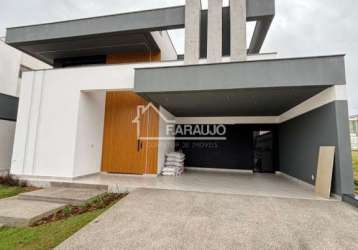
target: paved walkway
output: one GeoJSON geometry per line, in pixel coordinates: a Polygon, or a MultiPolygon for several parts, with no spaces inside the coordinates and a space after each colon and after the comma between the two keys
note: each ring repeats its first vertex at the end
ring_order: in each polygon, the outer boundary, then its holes
{"type": "Polygon", "coordinates": [[[100,190],[73,188],[47,188],[40,190],[21,194],[15,197],[4,199],[0,199],[0,225],[3,225],[17,227],[26,227],[41,219],[54,213],[62,209],[67,205],[83,205],[89,200],[104,193],[106,191],[100,190]]]}
{"type": "Polygon", "coordinates": [[[322,201],[235,195],[144,189],[139,189],[134,191],[97,219],[74,235],[57,248],[60,249],[184,249],[311,249],[357,249],[358,243],[358,211],[346,204],[338,201],[322,201]]]}

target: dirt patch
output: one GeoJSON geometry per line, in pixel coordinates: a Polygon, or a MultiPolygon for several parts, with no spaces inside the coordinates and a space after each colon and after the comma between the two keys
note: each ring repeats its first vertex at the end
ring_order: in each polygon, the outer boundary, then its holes
{"type": "Polygon", "coordinates": [[[70,205],[59,211],[34,223],[30,226],[34,227],[50,223],[57,221],[62,220],[85,213],[101,209],[109,208],[110,207],[128,194],[117,194],[107,193],[92,199],[83,206],[74,206],[70,205]]]}

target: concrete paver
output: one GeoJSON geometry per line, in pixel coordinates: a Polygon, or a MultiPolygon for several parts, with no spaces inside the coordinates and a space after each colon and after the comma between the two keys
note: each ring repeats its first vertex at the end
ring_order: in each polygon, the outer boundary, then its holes
{"type": "Polygon", "coordinates": [[[91,223],[60,245],[57,249],[222,249],[355,249],[358,244],[358,239],[355,235],[358,231],[358,210],[342,202],[253,196],[176,191],[147,189],[137,189],[91,223]]]}
{"type": "Polygon", "coordinates": [[[20,199],[27,200],[44,201],[49,202],[62,203],[70,205],[81,205],[93,198],[106,192],[103,190],[94,189],[74,188],[50,187],[52,188],[48,188],[35,191],[21,194],[17,197],[20,199]]]}
{"type": "Polygon", "coordinates": [[[36,221],[53,213],[65,207],[65,204],[44,202],[40,201],[32,201],[20,200],[16,198],[0,199],[0,223],[7,226],[20,227],[25,227],[30,225],[36,221]]]}

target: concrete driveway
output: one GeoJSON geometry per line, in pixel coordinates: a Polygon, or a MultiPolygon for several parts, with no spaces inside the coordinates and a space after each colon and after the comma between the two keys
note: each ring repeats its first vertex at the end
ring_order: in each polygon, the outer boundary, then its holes
{"type": "Polygon", "coordinates": [[[358,211],[346,204],[338,201],[327,201],[307,200],[219,194],[145,189],[137,189],[93,222],[59,246],[57,249],[204,249],[357,249],[358,243],[358,211]]]}

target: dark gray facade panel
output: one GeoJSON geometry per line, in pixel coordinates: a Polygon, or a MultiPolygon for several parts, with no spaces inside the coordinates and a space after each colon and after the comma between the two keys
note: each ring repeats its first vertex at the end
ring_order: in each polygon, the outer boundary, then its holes
{"type": "Polygon", "coordinates": [[[271,17],[275,15],[275,0],[247,0],[246,9],[247,7],[247,20],[249,21],[253,21],[264,18],[264,17],[271,16],[271,17]]]}
{"type": "Polygon", "coordinates": [[[340,178],[341,182],[342,193],[347,194],[351,194],[354,188],[353,181],[349,180],[353,180],[352,161],[352,156],[350,136],[349,122],[348,103],[345,101],[339,101],[335,103],[337,127],[338,144],[337,153],[337,160],[340,166],[339,171],[340,178]]]}
{"type": "Polygon", "coordinates": [[[337,101],[331,103],[279,125],[279,153],[280,171],[304,181],[312,184],[316,183],[312,179],[312,175],[316,176],[319,150],[320,146],[336,146],[336,150],[332,189],[334,193],[341,194],[349,194],[353,192],[353,180],[351,156],[351,151],[349,143],[349,132],[344,124],[348,123],[347,108],[347,101],[337,101]]]}
{"type": "Polygon", "coordinates": [[[183,6],[168,8],[144,11],[107,16],[61,22],[21,27],[9,28],[7,31],[7,35],[6,42],[12,44],[36,41],[74,37],[96,35],[101,34],[121,32],[151,30],[163,30],[168,29],[181,28],[184,26],[185,14],[185,10],[183,6]]]}
{"type": "Polygon", "coordinates": [[[135,91],[139,93],[156,92],[171,92],[232,89],[255,88],[278,87],[344,85],[346,81],[345,75],[344,56],[338,56],[319,57],[309,58],[285,59],[253,61],[215,64],[195,65],[171,67],[136,69],[135,74],[135,91]]]}
{"type": "Polygon", "coordinates": [[[273,19],[273,17],[266,18],[258,21],[257,22],[255,28],[250,44],[248,51],[248,54],[255,54],[259,53],[262,47],[268,32],[272,23],[273,19]]]}
{"type": "Polygon", "coordinates": [[[262,88],[248,89],[204,91],[177,92],[163,93],[147,93],[143,95],[148,101],[158,104],[164,107],[174,115],[178,117],[205,117],[228,116],[278,116],[327,88],[329,86],[319,86],[313,87],[262,88]]]}
{"type": "Polygon", "coordinates": [[[0,120],[3,120],[16,121],[17,117],[18,103],[18,98],[16,97],[5,95],[0,93],[0,120]]]}
{"type": "MultiPolygon", "coordinates": [[[[185,22],[185,6],[178,6],[167,8],[150,10],[128,13],[105,16],[61,22],[42,24],[29,26],[8,28],[6,42],[12,44],[22,43],[46,40],[66,38],[82,36],[88,36],[102,34],[146,30],[144,31],[164,30],[180,28],[184,28],[185,22]]],[[[247,20],[252,21],[264,18],[267,16],[273,16],[275,12],[275,0],[247,0],[247,20]]]]}

